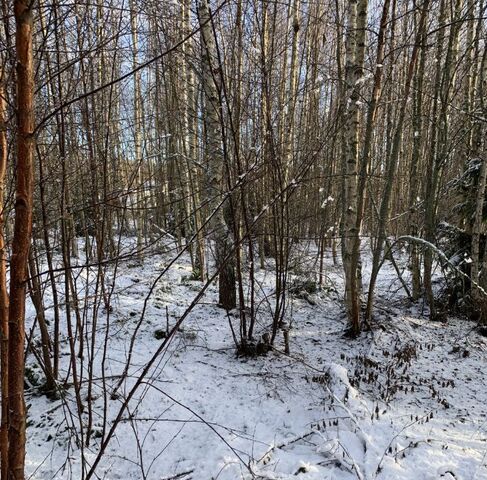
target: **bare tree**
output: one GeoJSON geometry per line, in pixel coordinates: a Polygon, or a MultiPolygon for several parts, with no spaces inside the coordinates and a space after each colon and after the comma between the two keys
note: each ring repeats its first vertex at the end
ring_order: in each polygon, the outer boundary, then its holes
{"type": "Polygon", "coordinates": [[[31,2],[17,0],[13,3],[16,25],[17,95],[17,143],[15,221],[10,268],[9,340],[8,390],[9,402],[9,435],[8,478],[12,480],[24,480],[26,411],[24,397],[24,373],[25,299],[28,270],[28,259],[31,239],[33,202],[34,109],[34,79],[32,37],[33,29],[33,6],[31,2]]]}
{"type": "Polygon", "coordinates": [[[368,2],[364,0],[357,0],[348,2],[346,49],[345,82],[345,116],[343,137],[344,141],[343,156],[343,178],[342,243],[342,257],[345,274],[345,303],[353,334],[357,335],[360,330],[360,288],[358,262],[353,260],[353,248],[359,234],[357,230],[357,184],[360,146],[359,141],[361,110],[361,87],[363,74],[368,2]]]}
{"type": "Polygon", "coordinates": [[[1,425],[0,430],[1,478],[6,480],[8,472],[8,315],[9,301],[7,289],[7,285],[6,264],[7,256],[4,227],[5,218],[4,214],[6,173],[8,154],[8,148],[6,126],[5,120],[6,112],[5,89],[4,87],[5,79],[3,68],[0,72],[0,349],[1,401],[1,425]]]}
{"type": "Polygon", "coordinates": [[[233,242],[233,232],[229,225],[224,213],[229,201],[225,189],[226,176],[229,172],[228,158],[224,156],[222,135],[223,113],[221,92],[222,82],[222,72],[216,47],[211,13],[206,0],[201,0],[198,7],[202,46],[202,62],[203,70],[202,75],[203,89],[205,94],[204,115],[204,121],[206,129],[206,156],[205,183],[209,215],[211,216],[210,227],[210,238],[214,241],[216,267],[219,271],[219,303],[226,311],[236,307],[236,289],[234,265],[234,258],[231,254],[233,242]]]}

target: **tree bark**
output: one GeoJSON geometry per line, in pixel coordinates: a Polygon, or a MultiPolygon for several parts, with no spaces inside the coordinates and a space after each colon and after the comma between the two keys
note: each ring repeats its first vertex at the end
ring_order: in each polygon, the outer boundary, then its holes
{"type": "Polygon", "coordinates": [[[224,178],[226,167],[222,144],[222,107],[221,92],[222,72],[219,64],[211,18],[211,13],[206,0],[202,0],[199,4],[198,12],[201,30],[203,75],[202,80],[205,97],[204,114],[206,129],[206,143],[207,165],[205,173],[206,192],[211,218],[209,225],[211,230],[210,237],[214,242],[216,267],[219,271],[219,305],[227,310],[236,308],[236,291],[234,259],[230,253],[232,249],[233,241],[232,229],[228,225],[224,214],[225,204],[229,199],[225,199],[224,178]]]}
{"type": "MultiPolygon", "coordinates": [[[[419,171],[422,150],[423,136],[423,121],[422,114],[424,78],[426,59],[426,33],[422,37],[421,56],[415,76],[413,87],[413,116],[412,120],[413,134],[413,141],[411,162],[409,174],[409,187],[408,206],[410,210],[409,221],[409,234],[414,237],[418,236],[420,229],[419,222],[420,216],[416,204],[421,185],[420,170],[419,171]]],[[[421,272],[420,251],[417,245],[413,243],[409,246],[410,252],[410,264],[412,288],[412,297],[414,301],[418,300],[422,293],[421,289],[422,285],[421,272]]]]}
{"type": "Polygon", "coordinates": [[[32,2],[24,0],[14,0],[14,11],[16,27],[17,93],[17,149],[16,182],[15,217],[10,276],[9,335],[9,451],[8,480],[24,480],[26,411],[24,397],[24,374],[25,300],[28,269],[27,268],[32,228],[34,128],[34,81],[32,39],[33,21],[32,2]]]}
{"type": "MultiPolygon", "coordinates": [[[[471,280],[485,290],[487,275],[485,271],[487,264],[487,247],[484,246],[483,256],[482,261],[480,252],[481,236],[484,230],[484,215],[485,195],[487,180],[487,158],[485,158],[485,148],[478,148],[480,151],[479,159],[480,163],[480,168],[475,200],[475,206],[474,219],[472,231],[472,250],[471,280]]],[[[484,292],[472,284],[472,298],[474,303],[474,307],[478,313],[480,323],[487,324],[487,299],[484,292]]],[[[480,92],[485,92],[485,86],[487,83],[487,54],[484,50],[480,70],[480,92]]],[[[478,137],[473,141],[480,147],[485,143],[485,125],[484,128],[477,128],[478,137]]],[[[487,111],[484,97],[480,96],[478,104],[479,110],[484,116],[487,111]]]]}
{"type": "MultiPolygon", "coordinates": [[[[388,23],[390,0],[385,0],[383,7],[379,30],[373,88],[367,116],[364,143],[360,164],[360,169],[358,183],[356,218],[356,225],[354,230],[349,233],[353,236],[348,240],[352,243],[350,274],[355,273],[355,278],[348,280],[355,285],[355,291],[358,293],[355,302],[360,302],[360,281],[361,277],[360,258],[360,233],[362,226],[366,200],[366,191],[367,173],[370,165],[370,161],[375,122],[378,103],[381,91],[386,31],[388,23]]],[[[354,319],[355,323],[359,319],[354,319]]]]}
{"type": "Polygon", "coordinates": [[[0,338],[1,410],[0,443],[1,480],[7,479],[8,463],[8,316],[9,300],[6,285],[6,248],[4,230],[4,195],[5,187],[8,149],[5,119],[6,115],[5,89],[4,86],[4,72],[0,70],[0,338]]]}
{"type": "Polygon", "coordinates": [[[359,152],[360,104],[361,79],[363,75],[368,0],[356,0],[349,2],[346,48],[345,82],[348,93],[345,98],[346,103],[345,109],[343,173],[344,171],[342,231],[342,257],[345,275],[345,303],[353,334],[357,335],[360,330],[360,297],[358,275],[357,270],[358,262],[352,262],[354,241],[358,237],[357,224],[357,187],[359,152]]]}

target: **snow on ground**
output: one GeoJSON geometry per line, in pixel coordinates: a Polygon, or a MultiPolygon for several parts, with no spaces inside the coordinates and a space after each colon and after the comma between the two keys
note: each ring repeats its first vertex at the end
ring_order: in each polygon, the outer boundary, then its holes
{"type": "MultiPolygon", "coordinates": [[[[292,297],[287,320],[291,324],[289,356],[284,354],[282,339],[278,340],[275,350],[257,358],[236,358],[227,316],[216,305],[216,286],[212,286],[186,320],[131,401],[97,471],[99,479],[179,479],[186,480],[289,479],[300,478],[310,480],[387,479],[462,480],[487,479],[487,393],[485,378],[487,340],[474,331],[473,324],[452,317],[447,323],[430,323],[419,306],[405,301],[392,266],[386,263],[380,276],[378,306],[373,329],[354,341],[345,336],[347,327],[339,294],[342,290],[341,269],[326,258],[326,288],[307,299],[292,297]]],[[[96,435],[85,452],[89,463],[94,460],[103,430],[103,413],[105,402],[108,417],[113,420],[127,392],[163,339],[154,338],[155,332],[174,324],[203,285],[192,278],[188,257],[181,257],[155,287],[137,338],[128,379],[111,399],[127,358],[130,342],[151,284],[174,254],[153,254],[141,264],[131,260],[120,263],[108,326],[105,312],[101,308],[98,326],[94,398],[96,435]],[[103,339],[108,330],[107,359],[102,370],[103,339]],[[104,376],[108,393],[102,390],[104,376]]],[[[74,441],[74,428],[78,428],[72,387],[63,401],[47,399],[31,390],[28,395],[29,415],[27,462],[28,479],[80,479],[80,450],[74,441]]],[[[263,292],[272,293],[273,274],[271,265],[257,274],[263,292]]],[[[259,314],[259,329],[272,321],[264,301],[259,314]]],[[[66,372],[69,362],[67,341],[63,346],[62,366],[66,372]]],[[[35,360],[29,356],[29,368],[35,371],[35,360]]],[[[85,270],[80,277],[80,283],[88,276],[85,270]]],[[[236,328],[239,318],[230,318],[236,328]]]]}

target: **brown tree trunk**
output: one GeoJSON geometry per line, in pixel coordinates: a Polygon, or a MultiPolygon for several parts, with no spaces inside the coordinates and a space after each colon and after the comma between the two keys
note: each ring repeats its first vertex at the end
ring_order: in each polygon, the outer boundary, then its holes
{"type": "Polygon", "coordinates": [[[17,92],[17,151],[14,237],[13,237],[10,278],[9,335],[9,422],[8,439],[9,443],[8,468],[8,480],[24,480],[26,412],[24,398],[24,374],[25,300],[28,268],[27,267],[32,228],[34,125],[33,97],[34,87],[32,44],[32,34],[33,22],[32,3],[24,0],[14,0],[14,9],[16,28],[17,92]]]}
{"type": "MultiPolygon", "coordinates": [[[[422,118],[424,77],[426,60],[426,34],[424,34],[421,47],[421,56],[414,80],[413,88],[414,92],[413,103],[413,116],[412,120],[413,134],[413,139],[412,154],[409,175],[409,187],[408,206],[410,211],[409,220],[409,234],[414,237],[418,236],[420,229],[420,214],[416,205],[418,196],[421,191],[421,173],[420,169],[423,138],[423,127],[424,123],[422,118]]],[[[421,266],[420,251],[417,244],[410,244],[410,264],[412,287],[412,297],[415,302],[421,297],[422,289],[421,266]]]]}
{"type": "MultiPolygon", "coordinates": [[[[384,52],[390,4],[390,0],[385,0],[383,7],[379,30],[374,81],[366,122],[364,144],[361,157],[357,191],[356,221],[355,230],[350,229],[350,233],[353,237],[348,239],[352,245],[350,265],[350,275],[354,276],[346,280],[353,285],[357,297],[354,302],[360,301],[361,284],[360,247],[361,241],[360,237],[366,201],[366,191],[367,175],[370,165],[372,146],[377,109],[382,85],[382,80],[384,52]]],[[[354,316],[353,323],[357,327],[358,318],[354,316]]],[[[358,306],[356,306],[355,316],[359,311],[358,306]]]]}
{"type": "Polygon", "coordinates": [[[43,363],[43,369],[45,373],[46,380],[43,389],[48,395],[55,395],[56,382],[54,377],[52,364],[50,356],[50,352],[52,347],[52,343],[50,338],[44,311],[44,307],[42,297],[42,291],[38,273],[38,267],[35,260],[32,246],[29,253],[29,274],[30,278],[29,283],[30,296],[35,309],[41,337],[41,348],[43,363]]]}
{"type": "Polygon", "coordinates": [[[1,479],[7,479],[8,459],[8,295],[6,285],[6,249],[4,233],[4,193],[6,176],[7,156],[7,140],[5,119],[6,115],[6,103],[4,97],[5,93],[4,84],[4,74],[2,70],[0,74],[0,338],[1,408],[0,447],[1,469],[1,479]]]}

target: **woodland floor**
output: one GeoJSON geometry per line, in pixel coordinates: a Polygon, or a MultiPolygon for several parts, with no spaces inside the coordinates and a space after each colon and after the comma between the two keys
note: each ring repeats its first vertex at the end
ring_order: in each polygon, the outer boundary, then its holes
{"type": "MultiPolygon", "coordinates": [[[[380,276],[376,314],[372,330],[353,341],[345,336],[347,326],[341,301],[342,269],[326,258],[326,288],[306,298],[291,297],[286,321],[290,322],[290,356],[284,356],[282,338],[277,339],[276,350],[256,358],[237,358],[226,314],[216,306],[216,289],[213,285],[187,319],[131,403],[97,471],[100,479],[158,479],[204,480],[273,479],[342,480],[355,479],[474,480],[487,479],[487,396],[486,379],[487,339],[478,334],[473,323],[450,317],[446,323],[430,323],[422,305],[407,302],[391,264],[386,262],[380,276]]],[[[192,280],[189,259],[183,256],[159,282],[148,302],[148,309],[137,338],[129,379],[122,387],[119,398],[110,401],[110,394],[123,370],[131,338],[151,284],[175,253],[151,254],[145,262],[127,261],[120,263],[112,301],[113,309],[108,327],[102,311],[99,321],[95,378],[100,378],[104,333],[109,331],[108,358],[104,369],[108,397],[103,395],[101,379],[94,390],[95,423],[100,430],[104,398],[108,398],[108,418],[114,418],[124,394],[160,344],[154,333],[166,327],[166,312],[172,326],[201,288],[202,282],[192,280]]],[[[69,425],[74,421],[70,416],[75,410],[72,388],[67,391],[65,401],[48,399],[31,388],[26,399],[29,406],[27,465],[28,479],[80,479],[80,453],[69,425]]],[[[271,264],[257,274],[261,286],[258,331],[270,324],[270,304],[263,297],[273,298],[273,270],[271,264]]],[[[314,251],[301,252],[302,264],[295,272],[313,271],[314,251]]],[[[78,278],[79,285],[94,283],[94,273],[82,268],[78,278]]],[[[35,380],[38,370],[31,355],[28,360],[30,376],[35,380]]],[[[64,342],[62,366],[68,370],[68,342],[64,342]]],[[[99,438],[86,450],[89,461],[94,458],[99,438]]],[[[90,288],[80,288],[80,301],[90,288]]],[[[31,306],[28,311],[31,321],[35,315],[31,306]]],[[[51,308],[45,314],[52,319],[51,308]]],[[[232,318],[236,329],[238,318],[232,318]]]]}

